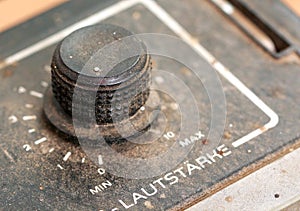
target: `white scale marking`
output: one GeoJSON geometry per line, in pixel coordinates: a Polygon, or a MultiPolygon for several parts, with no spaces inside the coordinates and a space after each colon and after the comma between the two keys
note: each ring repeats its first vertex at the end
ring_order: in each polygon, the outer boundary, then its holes
{"type": "Polygon", "coordinates": [[[30,95],[38,98],[43,98],[43,94],[36,91],[30,91],[30,95]]]}
{"type": "Polygon", "coordinates": [[[103,160],[102,155],[98,155],[98,163],[99,165],[103,165],[103,160]]]}
{"type": "Polygon", "coordinates": [[[25,104],[25,107],[28,108],[32,108],[35,107],[31,104],[25,104]]]}
{"type": "Polygon", "coordinates": [[[56,149],[53,148],[52,147],[49,151],[50,154],[52,152],[56,149]]]}
{"type": "MultiPolygon", "coordinates": [[[[128,1],[121,1],[107,8],[60,31],[10,56],[5,59],[3,63],[0,64],[0,69],[19,61],[29,56],[58,42],[74,31],[85,26],[95,24],[114,15],[139,3],[143,4],[146,7],[175,33],[192,47],[193,47],[195,51],[211,64],[217,71],[250,100],[266,114],[271,119],[268,123],[264,125],[264,130],[258,129],[252,132],[232,143],[233,147],[238,147],[277,125],[279,121],[278,115],[259,98],[249,89],[225,67],[201,45],[171,16],[153,0],[134,0],[128,1]]],[[[226,6],[225,11],[230,12],[229,8],[226,6]]]]}
{"type": "Polygon", "coordinates": [[[46,139],[48,138],[44,137],[42,138],[41,138],[35,141],[34,144],[37,145],[38,145],[48,140],[46,139]]]}
{"type": "Polygon", "coordinates": [[[33,129],[29,129],[28,132],[29,133],[31,134],[32,133],[36,132],[36,130],[32,128],[33,129]]]}
{"type": "Polygon", "coordinates": [[[67,161],[71,155],[71,152],[67,152],[65,156],[63,157],[63,161],[67,161]]]}
{"type": "Polygon", "coordinates": [[[27,91],[26,88],[25,88],[21,86],[18,88],[18,93],[21,94],[25,93],[27,91]]]}
{"type": "Polygon", "coordinates": [[[83,164],[85,161],[85,157],[83,157],[81,161],[83,164]]]}
{"type": "Polygon", "coordinates": [[[8,121],[9,120],[11,124],[18,122],[18,118],[14,115],[12,115],[8,117],[8,121]]]}
{"type": "Polygon", "coordinates": [[[56,166],[62,170],[64,169],[60,164],[56,164],[58,165],[56,166]]]}
{"type": "Polygon", "coordinates": [[[51,72],[51,66],[49,65],[45,65],[44,68],[45,71],[47,72],[51,72]]]}
{"type": "Polygon", "coordinates": [[[22,118],[24,121],[35,120],[38,118],[34,115],[29,115],[31,116],[23,116],[23,118],[22,118]]]}
{"type": "Polygon", "coordinates": [[[44,81],[41,81],[41,86],[45,87],[46,89],[48,87],[48,83],[44,81]]]}

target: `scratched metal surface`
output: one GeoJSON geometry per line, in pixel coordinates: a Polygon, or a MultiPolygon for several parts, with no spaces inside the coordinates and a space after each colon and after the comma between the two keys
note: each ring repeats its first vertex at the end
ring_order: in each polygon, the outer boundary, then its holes
{"type": "MultiPolygon", "coordinates": [[[[1,149],[0,160],[1,179],[0,206],[3,210],[109,210],[115,208],[124,210],[126,206],[130,206],[129,210],[155,210],[178,209],[213,193],[214,189],[222,187],[241,175],[246,174],[248,170],[240,171],[245,167],[260,162],[268,155],[278,152],[285,146],[295,144],[296,137],[299,137],[299,123],[300,111],[298,107],[300,103],[299,94],[299,64],[285,61],[277,61],[259,47],[226,18],[212,5],[206,1],[198,1],[194,0],[184,1],[175,0],[172,4],[164,0],[159,0],[159,4],[209,51],[249,88],[279,115],[280,120],[277,126],[238,148],[232,147],[232,142],[269,122],[269,118],[234,86],[221,76],[227,103],[226,125],[222,142],[232,153],[227,156],[223,155],[213,163],[200,170],[196,170],[189,176],[187,172],[187,163],[172,168],[168,173],[182,167],[186,177],[178,173],[171,173],[180,179],[177,183],[171,185],[165,174],[152,179],[134,180],[119,178],[109,174],[99,175],[97,166],[90,162],[88,158],[82,163],[84,154],[78,145],[74,144],[48,124],[42,112],[42,99],[29,94],[31,90],[43,93],[46,88],[40,82],[50,83],[50,74],[47,67],[55,46],[49,47],[15,64],[1,70],[0,85],[0,145],[1,149]],[[155,183],[158,192],[152,196],[140,198],[134,206],[133,193],[143,194],[141,188],[151,191],[149,184],[161,178],[164,186],[155,183]],[[112,186],[95,194],[89,190],[107,180],[111,182],[112,186]],[[36,114],[36,120],[23,121],[22,117],[36,114]],[[41,137],[47,137],[47,141],[40,144],[33,143],[41,137]],[[73,153],[66,162],[62,159],[68,151],[73,153]],[[19,93],[20,87],[25,87],[26,93],[19,93]],[[16,116],[18,121],[12,124],[12,115],[16,116]],[[37,131],[31,134],[27,131],[33,127],[37,131]],[[49,153],[53,147],[55,151],[49,153]]],[[[0,54],[2,59],[23,48],[38,41],[59,30],[114,3],[92,1],[88,4],[82,5],[81,1],[72,1],[24,24],[0,35],[0,54]],[[53,14],[63,20],[58,24],[52,22],[53,14]]],[[[143,5],[139,4],[107,19],[103,22],[118,24],[136,33],[153,32],[175,35],[171,30],[143,5]]],[[[174,70],[191,88],[197,87],[196,81],[186,73],[181,65],[162,58],[153,57],[157,67],[174,70]]],[[[195,159],[202,155],[200,151],[203,144],[210,144],[210,140],[197,142],[193,150],[185,160],[195,164],[195,159]]],[[[204,125],[200,129],[206,136],[210,113],[204,113],[202,118],[204,125]]],[[[203,98],[197,101],[203,112],[210,109],[204,93],[203,98]]],[[[196,131],[185,131],[192,136],[196,131]]],[[[269,18],[276,14],[270,13],[269,18]]]]}

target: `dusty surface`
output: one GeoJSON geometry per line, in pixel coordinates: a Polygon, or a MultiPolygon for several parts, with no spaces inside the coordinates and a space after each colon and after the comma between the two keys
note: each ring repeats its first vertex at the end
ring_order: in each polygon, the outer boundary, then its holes
{"type": "MultiPolygon", "coordinates": [[[[136,180],[117,177],[107,173],[100,175],[97,165],[93,164],[79,146],[53,128],[44,117],[42,110],[43,100],[29,94],[32,90],[42,93],[46,90],[42,82],[50,82],[49,65],[54,46],[45,49],[13,65],[1,70],[0,79],[0,133],[1,137],[0,148],[0,160],[1,180],[0,207],[6,210],[54,210],[108,210],[116,207],[123,211],[124,207],[118,200],[122,200],[128,204],[133,203],[132,196],[135,192],[142,193],[142,188],[151,191],[150,186],[156,179],[163,178],[164,188],[156,183],[158,193],[150,197],[140,199],[130,210],[161,210],[181,208],[211,194],[282,155],[286,148],[293,145],[298,146],[300,112],[298,108],[300,103],[299,74],[299,65],[291,62],[279,62],[265,52],[206,1],[189,0],[188,3],[177,0],[171,6],[168,1],[157,1],[164,8],[197,39],[207,49],[279,115],[280,119],[278,126],[238,148],[232,146],[233,141],[264,125],[270,119],[225,79],[221,77],[227,104],[227,112],[225,130],[221,143],[228,147],[232,153],[225,158],[223,151],[216,151],[216,162],[209,164],[200,170],[194,170],[192,175],[184,177],[174,171],[182,166],[186,170],[187,162],[183,162],[157,178],[136,180]],[[93,195],[90,190],[108,180],[112,182],[112,186],[93,195]],[[176,183],[171,185],[167,173],[175,174],[180,180],[176,183]],[[33,143],[43,137],[47,137],[47,141],[40,144],[33,143]],[[23,121],[30,115],[35,115],[35,120],[23,121]],[[64,160],[69,151],[70,157],[64,160]],[[32,127],[37,131],[31,133],[32,127]]],[[[0,35],[0,58],[3,59],[15,52],[46,37],[63,28],[108,6],[114,2],[94,0],[89,6],[79,1],[72,1],[67,8],[63,7],[10,31],[0,35]]],[[[201,112],[201,125],[200,129],[206,136],[210,125],[210,104],[206,91],[189,70],[174,61],[155,57],[155,64],[157,68],[170,70],[189,86],[195,94],[198,108],[201,112]]],[[[120,25],[136,33],[147,32],[165,33],[174,35],[168,28],[143,6],[138,5],[104,21],[120,25]]],[[[293,43],[297,43],[300,35],[295,23],[286,19],[276,19],[277,14],[264,12],[265,6],[258,9],[273,26],[280,29],[284,26],[283,34],[293,43]],[[283,25],[280,21],[287,21],[283,25]]],[[[203,146],[211,146],[215,140],[201,139],[185,160],[195,164],[196,158],[202,155],[203,146]]],[[[172,143],[177,141],[164,142],[160,140],[152,148],[148,145],[139,150],[147,154],[163,152],[172,143]]],[[[190,101],[177,84],[165,84],[177,92],[179,97],[187,102],[190,101]]],[[[134,157],[138,155],[138,147],[126,146],[125,155],[134,157]]],[[[171,103],[164,108],[168,115],[177,116],[176,107],[171,103]]],[[[183,132],[188,135],[193,135],[196,131],[189,129],[183,132]]],[[[156,82],[163,84],[164,79],[156,78],[156,82]]],[[[281,7],[271,5],[276,9],[282,12],[281,7]]],[[[175,129],[178,125],[174,120],[173,125],[175,129]]],[[[255,5],[259,1],[250,1],[255,5]]]]}

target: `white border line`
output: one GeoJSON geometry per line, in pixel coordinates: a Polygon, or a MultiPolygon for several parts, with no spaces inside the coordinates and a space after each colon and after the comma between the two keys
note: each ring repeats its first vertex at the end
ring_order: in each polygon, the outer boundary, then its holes
{"type": "Polygon", "coordinates": [[[122,11],[127,9],[140,2],[140,0],[124,0],[115,4],[104,9],[99,12],[92,15],[56,33],[20,51],[6,58],[0,65],[0,70],[7,66],[15,63],[21,60],[30,56],[35,53],[52,45],[60,41],[65,37],[74,31],[78,29],[86,26],[95,24],[112,16],[122,11]]]}
{"type": "Polygon", "coordinates": [[[198,42],[195,38],[194,38],[177,22],[162,8],[158,4],[152,0],[123,0],[107,8],[60,31],[39,42],[20,51],[6,58],[0,65],[0,69],[26,58],[41,50],[46,48],[60,41],[66,36],[77,29],[90,25],[95,24],[133,6],[139,3],[143,4],[147,8],[165,24],[176,34],[186,42],[200,55],[208,62],[225,78],[270,118],[270,121],[261,128],[253,131],[237,140],[232,143],[233,147],[238,147],[258,136],[277,125],[279,121],[278,115],[259,98],[236,77],[223,65],[202,46],[198,42]]]}
{"type": "Polygon", "coordinates": [[[233,142],[232,144],[234,147],[238,147],[258,136],[270,129],[274,127],[279,123],[279,119],[278,115],[259,98],[248,88],[236,77],[223,65],[212,55],[202,46],[199,44],[197,40],[193,37],[161,7],[157,3],[152,0],[140,0],[141,4],[142,3],[154,14],[164,23],[175,33],[192,47],[199,54],[208,62],[225,78],[243,94],[253,103],[265,113],[271,120],[261,128],[257,129],[253,131],[241,138],[233,142]]]}

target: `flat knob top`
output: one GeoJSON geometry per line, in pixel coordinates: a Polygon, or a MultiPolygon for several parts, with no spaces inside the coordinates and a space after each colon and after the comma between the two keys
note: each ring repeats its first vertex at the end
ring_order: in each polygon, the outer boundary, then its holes
{"type": "Polygon", "coordinates": [[[128,71],[132,69],[139,61],[141,56],[146,53],[145,46],[129,31],[119,26],[107,24],[98,24],[91,26],[85,27],[72,33],[62,41],[59,51],[61,60],[70,70],[83,75],[91,77],[95,77],[108,78],[113,78],[114,82],[119,77],[123,79],[129,77],[132,72],[126,73],[128,71]],[[102,67],[110,66],[116,63],[117,64],[107,73],[101,75],[102,67]],[[89,67],[85,67],[87,62],[93,60],[89,65],[89,67]],[[129,58],[128,55],[135,55],[129,58]],[[102,54],[106,52],[106,56],[102,54]],[[81,71],[85,68],[84,72],[81,71]],[[121,58],[127,58],[124,60],[121,58]]]}

